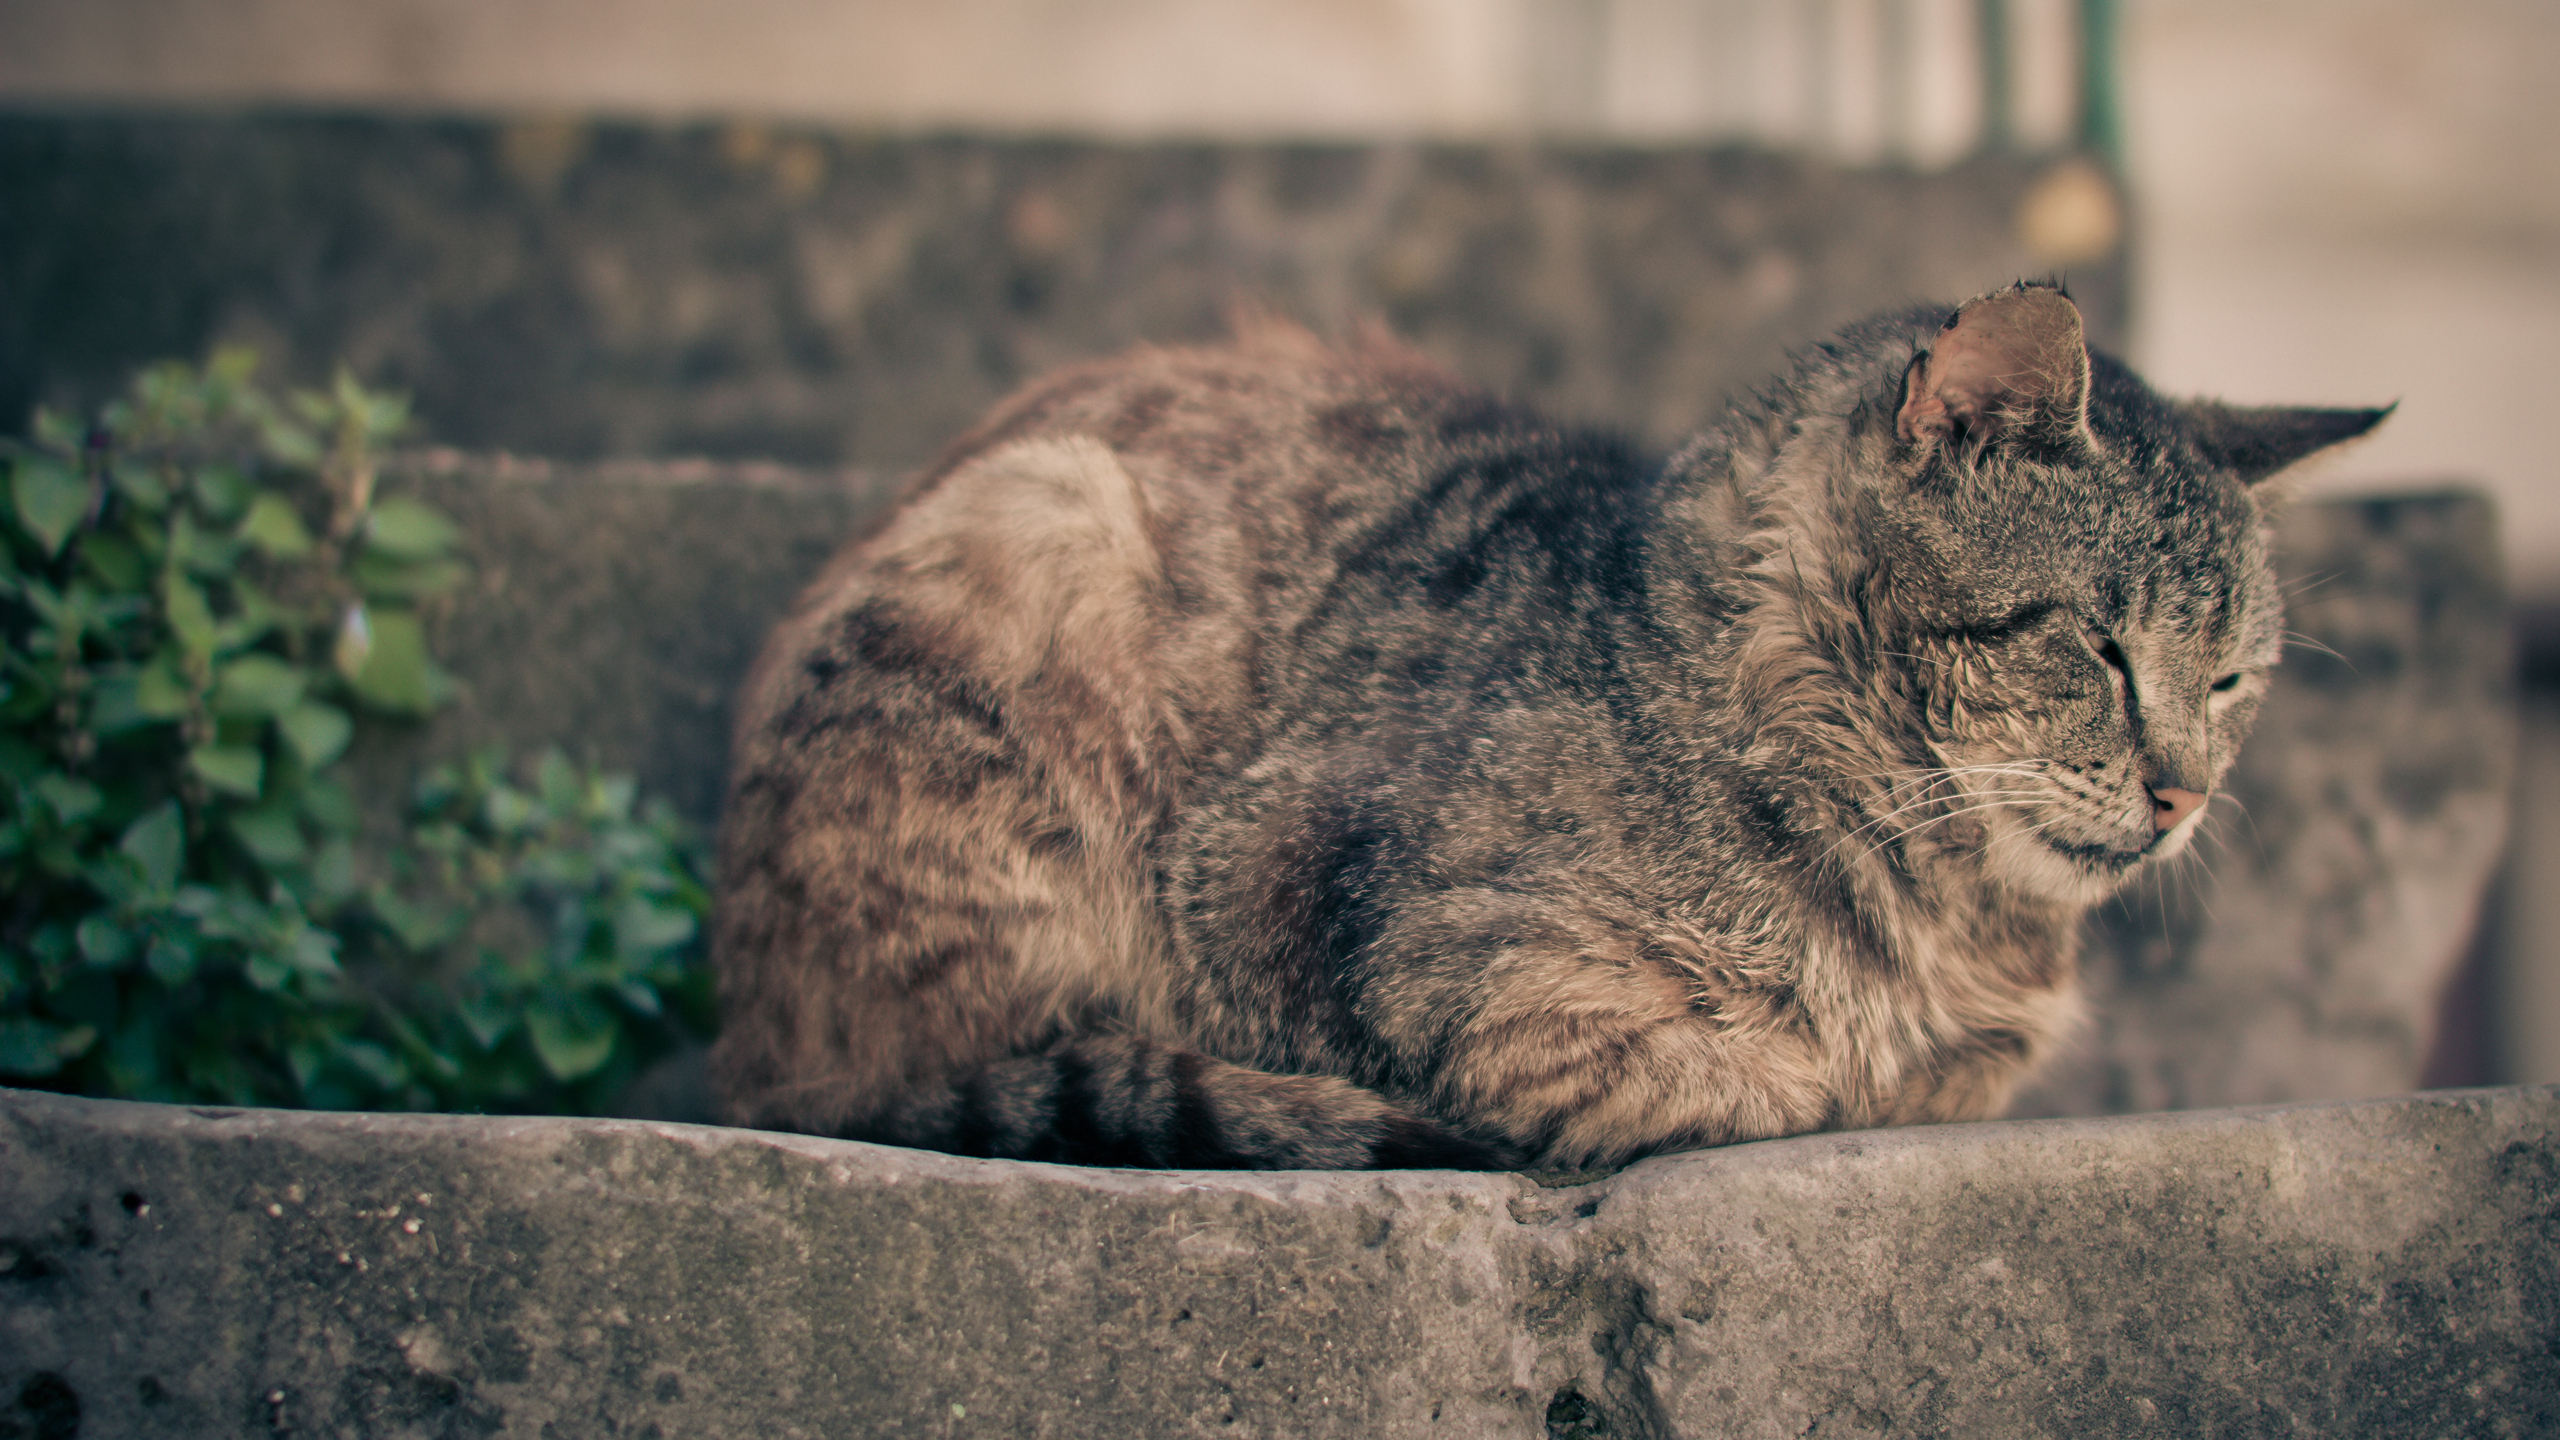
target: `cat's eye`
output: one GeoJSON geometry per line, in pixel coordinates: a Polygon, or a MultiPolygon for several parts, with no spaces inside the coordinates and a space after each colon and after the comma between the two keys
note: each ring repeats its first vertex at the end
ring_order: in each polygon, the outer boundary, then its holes
{"type": "Polygon", "coordinates": [[[2242,674],[2236,672],[2226,675],[2215,681],[2210,688],[2214,693],[2227,693],[2237,689],[2243,678],[2242,674]]]}
{"type": "Polygon", "coordinates": [[[2099,632],[2093,632],[2091,637],[2100,659],[2111,668],[2129,676],[2130,672],[2129,662],[2125,654],[2114,639],[2099,632]]]}

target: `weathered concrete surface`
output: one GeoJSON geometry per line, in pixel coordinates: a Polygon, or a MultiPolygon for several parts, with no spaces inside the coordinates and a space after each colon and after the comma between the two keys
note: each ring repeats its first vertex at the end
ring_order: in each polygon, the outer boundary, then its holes
{"type": "Polygon", "coordinates": [[[1676,1156],[1551,1189],[1519,1175],[1153,1173],[986,1162],[797,1137],[632,1122],[199,1111],[0,1091],[0,1408],[6,1434],[107,1436],[336,1435],[1750,1436],[2541,1435],[2560,1433],[2560,1090],[2543,1088],[2101,1121],[2040,1121],[1815,1137],[1676,1156]]]}
{"type": "Polygon", "coordinates": [[[547,743],[631,773],[700,827],[716,822],[725,776],[732,699],[767,633],[807,582],[862,521],[883,511],[899,477],[884,472],[699,461],[575,464],[438,450],[399,455],[387,469],[385,486],[428,500],[459,522],[472,571],[458,592],[435,603],[429,615],[437,651],[461,682],[455,702],[423,729],[380,734],[353,753],[369,796],[405,798],[421,753],[442,757],[494,742],[522,756],[547,743]]]}
{"type": "MultiPolygon", "coordinates": [[[[1016,384],[1058,364],[1134,344],[1213,337],[1236,300],[1262,301],[1323,327],[1373,314],[1464,373],[1572,417],[1620,423],[1670,445],[1801,345],[1886,305],[1966,296],[2047,268],[2021,239],[2018,216],[2051,159],[1987,158],[1943,173],[1853,169],[1743,148],[1402,144],[1117,144],[810,128],[342,116],[0,113],[0,428],[23,426],[28,404],[101,399],[139,363],[229,340],[255,342],[286,376],[317,383],[344,360],[370,383],[409,389],[437,442],[576,459],[696,454],[900,468],[916,465],[1016,384]]],[[[2070,274],[2100,344],[2124,335],[2122,249],[2070,274]]]]}

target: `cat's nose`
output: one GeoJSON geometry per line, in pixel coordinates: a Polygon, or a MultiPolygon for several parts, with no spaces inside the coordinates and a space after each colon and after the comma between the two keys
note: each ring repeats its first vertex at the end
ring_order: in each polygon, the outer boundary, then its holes
{"type": "Polygon", "coordinates": [[[2153,802],[2155,831],[2165,832],[2175,827],[2206,802],[2207,795],[2195,791],[2165,786],[2148,786],[2147,790],[2153,802]]]}

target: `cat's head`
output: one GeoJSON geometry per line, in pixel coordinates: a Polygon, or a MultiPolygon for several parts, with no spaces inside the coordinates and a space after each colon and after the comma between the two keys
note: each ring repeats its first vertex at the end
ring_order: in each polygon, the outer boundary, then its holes
{"type": "Polygon", "coordinates": [[[2160,397],[2117,361],[2087,351],[2078,309],[2056,288],[2015,286],[1942,314],[1874,327],[1854,363],[1868,392],[1849,421],[1849,441],[1868,482],[1833,491],[1855,561],[1834,573],[1866,632],[1869,696],[1904,724],[1905,757],[1927,762],[1897,775],[1888,809],[1908,805],[1910,823],[1941,816],[1976,837],[1992,877],[2027,893],[2081,903],[2107,895],[2144,862],[2176,854],[2192,838],[2253,719],[2283,645],[2281,597],[2268,553],[2274,477],[2313,452],[2371,430],[2385,410],[2243,409],[2160,397]]]}

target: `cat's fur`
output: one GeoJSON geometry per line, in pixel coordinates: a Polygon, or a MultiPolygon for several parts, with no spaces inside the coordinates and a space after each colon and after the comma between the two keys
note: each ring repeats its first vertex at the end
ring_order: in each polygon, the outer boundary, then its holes
{"type": "Polygon", "coordinates": [[[1035,384],[953,448],[882,530],[847,550],[771,643],[745,702],[724,843],[716,944],[726,1018],[713,1072],[730,1121],[993,1155],[1162,1166],[1578,1165],[1799,1131],[1988,1115],[2074,1010],[2074,933],[2084,907],[2185,842],[2247,727],[2281,642],[2262,481],[2312,450],[2369,429],[2380,411],[2241,410],[2163,400],[2082,341],[2079,314],[2057,290],[2017,286],[1960,308],[1888,316],[1846,331],[1665,466],[1494,402],[1383,341],[1339,352],[1270,325],[1221,350],[1144,350],[1035,384]]]}

